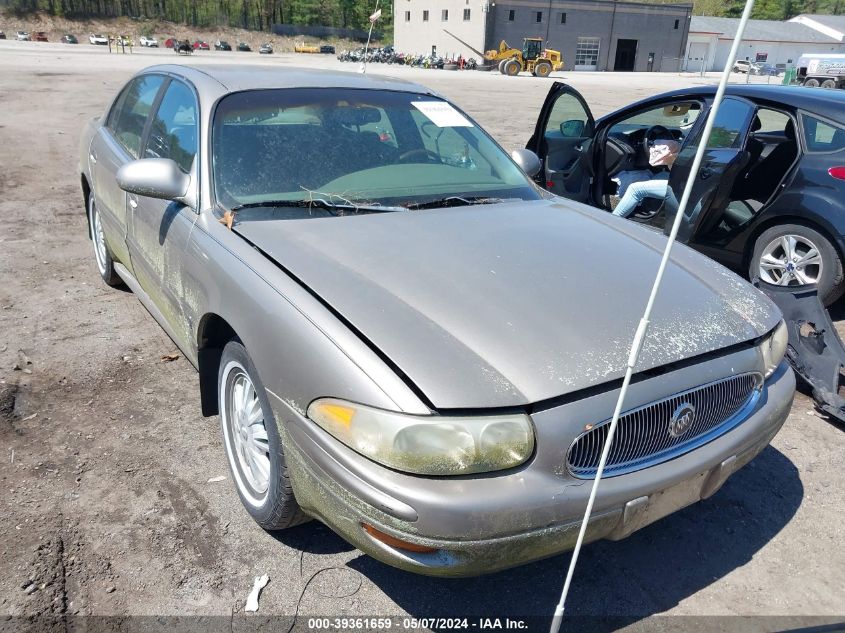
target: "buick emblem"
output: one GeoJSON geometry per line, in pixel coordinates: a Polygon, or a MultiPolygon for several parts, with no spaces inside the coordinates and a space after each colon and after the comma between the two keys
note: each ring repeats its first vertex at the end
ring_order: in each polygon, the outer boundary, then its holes
{"type": "Polygon", "coordinates": [[[685,434],[690,428],[695,420],[696,415],[694,406],[689,403],[683,403],[675,409],[669,422],[668,429],[669,435],[676,438],[685,434]]]}

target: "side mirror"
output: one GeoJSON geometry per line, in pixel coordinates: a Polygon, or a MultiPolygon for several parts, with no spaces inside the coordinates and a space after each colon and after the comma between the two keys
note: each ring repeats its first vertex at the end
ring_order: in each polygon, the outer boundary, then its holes
{"type": "Polygon", "coordinates": [[[539,158],[533,151],[526,149],[516,149],[511,154],[511,156],[514,161],[528,176],[532,178],[540,172],[541,168],[541,163],[539,158]]]}
{"type": "Polygon", "coordinates": [[[585,122],[580,120],[568,120],[560,123],[560,132],[563,137],[570,138],[579,138],[584,136],[585,122]]]}
{"type": "Polygon", "coordinates": [[[145,158],[130,162],[122,166],[115,175],[119,187],[127,192],[142,196],[184,202],[190,183],[190,176],[184,173],[173,160],[164,158],[145,158]]]}

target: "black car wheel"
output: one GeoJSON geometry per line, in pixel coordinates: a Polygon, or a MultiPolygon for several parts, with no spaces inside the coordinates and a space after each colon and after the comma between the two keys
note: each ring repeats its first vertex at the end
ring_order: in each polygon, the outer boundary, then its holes
{"type": "Polygon", "coordinates": [[[837,86],[836,80],[832,79],[825,79],[821,84],[821,88],[830,89],[835,89],[837,86]]]}
{"type": "Polygon", "coordinates": [[[243,505],[258,524],[266,530],[284,529],[309,520],[300,509],[294,496],[278,428],[263,385],[245,347],[237,340],[232,340],[223,349],[218,375],[218,392],[220,417],[225,447],[230,469],[243,505]]]}
{"type": "Polygon", "coordinates": [[[806,87],[819,87],[820,84],[818,80],[813,78],[812,78],[805,80],[805,81],[803,85],[806,87]]]}
{"type": "Polygon", "coordinates": [[[845,292],[845,276],[841,259],[832,243],[819,232],[807,226],[795,224],[785,224],[772,227],[763,232],[756,240],[749,268],[749,278],[759,277],[763,281],[775,285],[792,286],[817,285],[820,298],[826,305],[830,305],[845,292]]]}

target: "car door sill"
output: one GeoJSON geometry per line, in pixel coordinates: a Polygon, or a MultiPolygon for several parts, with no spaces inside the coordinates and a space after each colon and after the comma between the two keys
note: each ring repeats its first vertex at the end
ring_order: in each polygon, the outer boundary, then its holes
{"type": "Polygon", "coordinates": [[[196,368],[198,368],[192,353],[182,347],[178,341],[172,329],[162,313],[129,270],[121,263],[115,261],[114,268],[118,275],[130,289],[144,307],[160,326],[171,340],[180,350],[188,361],[196,368]]]}

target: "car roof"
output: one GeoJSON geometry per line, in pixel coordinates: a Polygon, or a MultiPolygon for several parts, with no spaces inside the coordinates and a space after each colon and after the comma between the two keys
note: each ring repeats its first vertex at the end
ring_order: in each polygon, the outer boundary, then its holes
{"type": "Polygon", "coordinates": [[[358,73],[286,67],[282,68],[253,64],[213,64],[198,66],[187,66],[175,64],[167,64],[146,68],[142,72],[164,72],[181,76],[190,81],[200,89],[204,86],[210,89],[212,81],[223,88],[222,92],[232,92],[259,89],[298,88],[319,88],[326,87],[400,91],[427,94],[436,94],[432,90],[418,84],[397,79],[358,73]]]}
{"type": "MultiPolygon", "coordinates": [[[[759,102],[768,102],[775,106],[780,105],[803,110],[839,120],[845,115],[845,91],[793,86],[773,85],[729,84],[726,89],[726,95],[746,98],[759,102]]],[[[715,95],[717,86],[699,86],[667,92],[645,100],[639,103],[645,104],[656,99],[670,98],[674,97],[691,98],[698,96],[706,97],[715,95]]]]}

